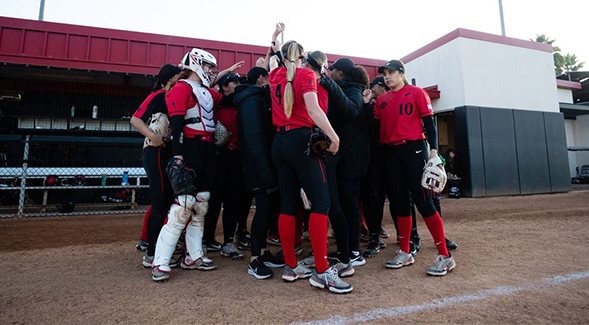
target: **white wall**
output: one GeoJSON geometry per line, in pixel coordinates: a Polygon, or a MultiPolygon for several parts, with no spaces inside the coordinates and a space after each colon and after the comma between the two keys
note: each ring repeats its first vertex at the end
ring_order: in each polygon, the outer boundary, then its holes
{"type": "MultiPolygon", "coordinates": [[[[589,148],[589,115],[580,115],[574,120],[565,120],[565,128],[567,143],[567,147],[584,148],[589,148]]],[[[577,177],[576,168],[584,165],[589,165],[589,151],[568,151],[570,171],[571,177],[577,177]]]]}
{"type": "Polygon", "coordinates": [[[589,115],[581,115],[576,117],[575,124],[575,146],[578,147],[589,148],[589,115]]]}
{"type": "Polygon", "coordinates": [[[570,120],[566,119],[565,122],[565,129],[566,137],[567,147],[575,147],[575,131],[576,121],[574,120],[570,120]]]}
{"type": "Polygon", "coordinates": [[[467,105],[518,109],[551,112],[559,112],[559,108],[556,81],[554,73],[552,53],[502,44],[463,38],[462,43],[462,59],[463,65],[465,101],[467,105]]]}
{"type": "Polygon", "coordinates": [[[434,100],[433,105],[434,111],[446,110],[465,105],[464,98],[464,92],[461,51],[462,38],[457,38],[432,51],[427,53],[420,57],[406,64],[406,75],[409,81],[415,77],[417,86],[422,87],[437,85],[441,93],[440,99],[434,100]]]}
{"type": "Polygon", "coordinates": [[[563,103],[573,103],[573,97],[572,90],[568,89],[564,89],[558,88],[557,90],[559,103],[560,102],[563,103]]]}
{"type": "MultiPolygon", "coordinates": [[[[405,64],[408,79],[415,78],[419,87],[438,85],[442,98],[433,101],[434,111],[442,111],[465,105],[517,109],[552,112],[559,112],[559,94],[554,73],[552,53],[531,49],[461,37],[459,37],[405,64]]],[[[563,91],[562,97],[567,98],[567,102],[572,102],[572,94],[566,96],[563,91]]]]}

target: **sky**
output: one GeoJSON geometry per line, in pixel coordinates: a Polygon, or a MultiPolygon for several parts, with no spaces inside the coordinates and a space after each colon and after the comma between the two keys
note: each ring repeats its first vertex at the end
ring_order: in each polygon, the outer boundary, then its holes
{"type": "MultiPolygon", "coordinates": [[[[146,0],[45,0],[45,21],[161,34],[268,46],[276,22],[286,23],[285,40],[294,39],[303,44],[306,50],[319,50],[329,53],[386,60],[400,58],[418,49],[436,39],[458,28],[463,28],[500,35],[501,30],[498,0],[467,0],[359,1],[355,0],[339,1],[289,1],[233,0],[162,1],[146,0]]],[[[582,23],[589,14],[589,1],[585,0],[503,0],[506,36],[527,40],[539,34],[547,34],[564,53],[575,53],[580,61],[586,62],[584,70],[589,70],[589,38],[582,23]]],[[[38,19],[40,0],[0,0],[0,16],[30,19],[38,19]]]]}

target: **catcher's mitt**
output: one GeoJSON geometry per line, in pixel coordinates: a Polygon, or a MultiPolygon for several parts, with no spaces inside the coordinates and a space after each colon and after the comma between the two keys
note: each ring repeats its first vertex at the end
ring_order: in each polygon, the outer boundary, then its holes
{"type": "Polygon", "coordinates": [[[331,140],[321,129],[317,128],[311,134],[309,139],[308,146],[307,150],[305,151],[308,156],[313,152],[318,156],[323,158],[327,157],[327,150],[331,144],[331,140]]]}
{"type": "Polygon", "coordinates": [[[437,155],[436,157],[429,159],[424,168],[424,172],[422,176],[422,180],[421,184],[423,188],[430,190],[436,193],[440,193],[444,188],[446,184],[447,178],[446,172],[444,170],[443,164],[440,158],[437,155]]]}
{"type": "Polygon", "coordinates": [[[189,194],[193,194],[196,190],[194,184],[194,171],[186,167],[182,159],[173,157],[169,162],[167,166],[167,173],[174,192],[176,196],[189,194]]]}
{"type": "MultiPolygon", "coordinates": [[[[155,133],[161,136],[166,141],[170,139],[171,135],[171,128],[169,120],[167,115],[163,113],[154,113],[146,123],[149,129],[155,133]]],[[[151,140],[146,137],[144,141],[143,149],[151,145],[151,140]]]]}
{"type": "Polygon", "coordinates": [[[229,139],[232,134],[221,122],[217,121],[216,123],[215,130],[215,136],[214,143],[217,147],[221,147],[225,145],[229,139]]]}

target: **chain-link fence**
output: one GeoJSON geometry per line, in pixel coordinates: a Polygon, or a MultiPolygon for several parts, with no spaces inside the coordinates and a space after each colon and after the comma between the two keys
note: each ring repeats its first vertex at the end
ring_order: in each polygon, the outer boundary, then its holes
{"type": "Polygon", "coordinates": [[[568,148],[568,154],[570,171],[571,179],[573,184],[578,184],[589,183],[589,148],[568,148]]]}
{"type": "Polygon", "coordinates": [[[150,92],[154,79],[150,76],[63,69],[4,65],[0,69],[0,217],[69,215],[82,214],[142,213],[149,205],[147,191],[148,183],[141,161],[143,138],[132,127],[129,122],[132,114],[150,92]]]}

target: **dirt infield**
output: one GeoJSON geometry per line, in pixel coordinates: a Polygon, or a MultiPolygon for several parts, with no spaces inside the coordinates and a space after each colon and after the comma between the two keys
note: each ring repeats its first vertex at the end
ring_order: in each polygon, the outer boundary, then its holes
{"type": "MultiPolygon", "coordinates": [[[[427,277],[424,270],[435,259],[435,248],[422,220],[418,223],[424,246],[414,265],[394,271],[385,269],[384,264],[398,247],[392,238],[386,240],[387,248],[348,278],[355,289],[350,295],[336,295],[312,288],[305,279],[288,285],[280,280],[281,270],[276,270],[274,279],[259,281],[247,275],[247,261],[231,261],[214,253],[210,255],[219,265],[219,270],[208,272],[174,270],[170,281],[160,284],[151,281],[149,272],[140,265],[141,254],[133,248],[141,228],[142,216],[82,217],[18,220],[0,220],[0,324],[274,324],[308,322],[319,324],[341,324],[366,321],[371,324],[407,323],[492,324],[585,324],[589,323],[589,190],[562,194],[478,199],[442,200],[447,235],[460,246],[455,253],[457,268],[444,278],[427,277]]],[[[395,233],[388,212],[385,217],[386,230],[395,233]]],[[[306,251],[310,243],[304,241],[306,251]]]]}

